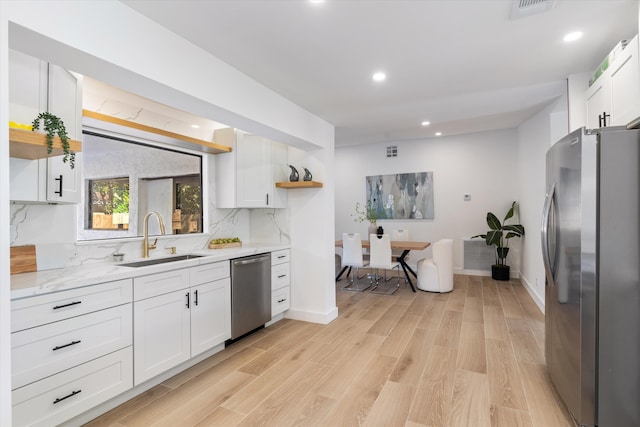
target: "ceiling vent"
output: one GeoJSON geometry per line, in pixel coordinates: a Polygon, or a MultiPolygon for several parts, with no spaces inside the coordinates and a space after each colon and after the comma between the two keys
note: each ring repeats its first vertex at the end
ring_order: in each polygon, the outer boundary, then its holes
{"type": "Polygon", "coordinates": [[[527,17],[536,14],[542,13],[551,10],[554,5],[555,0],[512,0],[512,5],[510,19],[517,19],[527,17]]]}
{"type": "Polygon", "coordinates": [[[391,157],[397,157],[397,146],[393,145],[395,146],[387,146],[386,153],[386,157],[390,158],[391,157]]]}

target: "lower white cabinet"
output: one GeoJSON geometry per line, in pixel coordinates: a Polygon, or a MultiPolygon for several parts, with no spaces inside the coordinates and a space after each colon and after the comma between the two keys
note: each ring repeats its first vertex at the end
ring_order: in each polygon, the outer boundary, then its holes
{"type": "Polygon", "coordinates": [[[29,384],[54,373],[70,368],[132,344],[132,322],[131,303],[119,306],[17,332],[12,335],[11,343],[12,369],[12,388],[16,388],[29,384]]]}
{"type": "Polygon", "coordinates": [[[185,289],[143,300],[134,302],[134,359],[135,373],[134,384],[137,385],[189,359],[190,355],[190,315],[187,300],[189,296],[189,290],[185,289]]]}
{"type": "Polygon", "coordinates": [[[134,373],[134,384],[138,385],[167,370],[174,367],[203,352],[225,342],[231,335],[231,321],[230,304],[231,294],[228,261],[194,267],[178,272],[168,272],[134,279],[134,295],[149,295],[149,291],[139,292],[138,285],[147,290],[154,288],[154,280],[167,293],[134,301],[134,373]],[[217,279],[204,283],[200,283],[208,270],[210,278],[217,279]],[[176,290],[171,290],[170,280],[176,290]]]}
{"type": "Polygon", "coordinates": [[[191,322],[191,357],[195,356],[225,341],[231,337],[231,321],[230,302],[231,283],[229,278],[225,278],[193,287],[192,289],[191,322]]]}
{"type": "Polygon", "coordinates": [[[290,308],[290,249],[276,251],[272,252],[271,282],[272,290],[272,298],[271,305],[272,317],[282,313],[290,308]]]}
{"type": "Polygon", "coordinates": [[[12,420],[14,426],[29,426],[33,425],[46,426],[57,425],[131,388],[133,374],[132,347],[127,347],[48,377],[39,381],[12,391],[12,420]]]}

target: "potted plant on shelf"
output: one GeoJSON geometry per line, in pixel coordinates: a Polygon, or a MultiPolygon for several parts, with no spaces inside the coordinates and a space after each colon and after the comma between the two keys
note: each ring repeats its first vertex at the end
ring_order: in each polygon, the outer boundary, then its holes
{"type": "Polygon", "coordinates": [[[361,206],[360,202],[356,202],[355,211],[357,213],[350,215],[354,217],[354,221],[360,222],[369,221],[370,224],[368,230],[367,241],[370,234],[377,234],[377,218],[376,214],[375,209],[371,201],[367,201],[366,206],[361,206]]]}
{"type": "Polygon", "coordinates": [[[514,201],[505,216],[502,222],[493,213],[488,212],[486,217],[487,223],[490,229],[486,234],[476,235],[471,238],[484,238],[487,245],[492,245],[496,246],[496,264],[492,265],[492,278],[496,280],[509,280],[510,274],[510,266],[506,264],[506,259],[509,252],[508,241],[514,237],[521,237],[525,235],[525,228],[520,224],[506,224],[507,220],[513,217],[516,210],[516,202],[514,201]]]}
{"type": "Polygon", "coordinates": [[[32,129],[34,131],[40,129],[40,122],[43,121],[43,129],[46,134],[47,150],[48,155],[52,152],[53,144],[53,139],[56,135],[60,138],[64,155],[63,158],[63,162],[69,161],[71,169],[74,169],[75,163],[75,153],[70,151],[69,140],[64,123],[60,118],[48,112],[42,112],[33,120],[32,129]]]}

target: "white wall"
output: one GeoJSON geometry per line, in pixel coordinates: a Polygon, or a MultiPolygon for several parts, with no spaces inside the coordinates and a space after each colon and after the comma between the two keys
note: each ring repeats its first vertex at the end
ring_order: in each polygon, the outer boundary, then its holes
{"type": "MultiPolygon", "coordinates": [[[[518,200],[517,169],[516,163],[518,146],[516,132],[512,129],[394,143],[336,148],[336,216],[335,239],[341,238],[343,232],[359,232],[366,236],[368,224],[354,222],[353,216],[356,201],[365,202],[365,176],[376,175],[433,171],[435,220],[382,220],[378,222],[387,230],[404,227],[409,230],[411,240],[435,241],[441,238],[454,238],[454,269],[460,272],[463,266],[462,240],[487,231],[486,214],[489,210],[502,219],[512,201],[518,200]],[[386,158],[386,145],[398,145],[398,158],[386,158]],[[470,194],[472,199],[466,203],[463,199],[463,194],[470,194]]],[[[512,250],[508,258],[513,274],[519,271],[518,242],[513,238],[510,242],[512,250]]],[[[410,264],[430,254],[428,250],[410,254],[410,264]]]]}
{"type": "Polygon", "coordinates": [[[208,118],[297,147],[314,150],[311,156],[319,159],[319,176],[326,175],[325,186],[321,191],[299,193],[290,199],[289,208],[294,212],[308,213],[292,219],[292,264],[300,263],[292,272],[293,286],[302,286],[314,296],[313,300],[300,300],[292,290],[292,307],[320,314],[325,322],[335,315],[333,264],[333,240],[330,232],[333,228],[333,180],[331,174],[334,140],[333,126],[299,107],[197,47],[114,0],[97,2],[59,1],[0,1],[0,181],[0,223],[3,231],[0,235],[0,382],[0,425],[11,425],[10,372],[9,295],[9,222],[7,97],[8,73],[8,48],[16,49],[136,94],[204,118],[208,118]],[[300,274],[307,266],[318,274],[300,274]],[[180,61],[166,59],[179,53],[180,61]],[[104,35],[108,35],[109,43],[104,43],[104,35]],[[115,22],[119,31],[113,31],[115,22]]]}
{"type": "Polygon", "coordinates": [[[546,189],[545,185],[546,153],[551,145],[568,133],[568,114],[566,96],[562,98],[522,124],[517,130],[518,138],[517,178],[520,197],[520,213],[521,221],[528,233],[522,243],[522,259],[521,280],[540,308],[544,311],[545,287],[545,277],[541,251],[540,232],[542,209],[546,189]]]}

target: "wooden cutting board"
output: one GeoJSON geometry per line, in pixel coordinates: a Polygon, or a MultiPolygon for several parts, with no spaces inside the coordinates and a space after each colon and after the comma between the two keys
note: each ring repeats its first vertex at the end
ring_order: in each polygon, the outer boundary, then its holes
{"type": "Polygon", "coordinates": [[[23,246],[12,246],[10,249],[10,274],[14,274],[37,271],[36,250],[35,245],[27,245],[23,246]]]}

